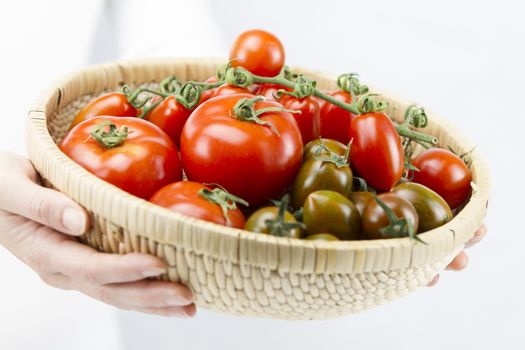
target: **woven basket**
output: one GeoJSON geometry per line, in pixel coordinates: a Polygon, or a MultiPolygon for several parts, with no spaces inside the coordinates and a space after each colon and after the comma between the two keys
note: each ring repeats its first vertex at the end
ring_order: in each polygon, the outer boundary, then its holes
{"type": "MultiPolygon", "coordinates": [[[[222,226],[177,214],[131,195],[97,178],[66,157],[56,145],[64,136],[76,112],[90,99],[106,91],[116,89],[124,82],[131,84],[153,84],[174,73],[180,80],[203,80],[214,74],[217,66],[224,61],[208,59],[157,59],[105,64],[83,69],[64,78],[40,96],[30,111],[27,139],[29,156],[47,184],[66,194],[82,205],[92,216],[90,231],[80,239],[100,251],[116,253],[142,252],[158,256],[169,264],[169,270],[163,279],[186,284],[195,292],[197,306],[238,315],[287,319],[326,319],[353,313],[394,300],[426,284],[447,265],[481,224],[486,212],[489,193],[489,174],[477,151],[472,153],[473,194],[465,208],[448,224],[420,235],[427,245],[417,243],[407,238],[365,241],[323,242],[291,239],[258,234],[222,226]]],[[[424,131],[439,137],[441,147],[449,146],[461,153],[474,148],[455,128],[429,112],[430,124],[424,131]]],[[[390,102],[388,114],[398,121],[409,102],[387,94],[383,97],[390,102]]],[[[335,89],[334,78],[320,73],[306,71],[307,75],[317,80],[320,89],[335,89]]]]}

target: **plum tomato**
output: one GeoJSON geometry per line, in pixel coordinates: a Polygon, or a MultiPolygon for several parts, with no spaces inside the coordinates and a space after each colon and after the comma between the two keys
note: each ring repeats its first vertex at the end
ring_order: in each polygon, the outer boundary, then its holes
{"type": "Polygon", "coordinates": [[[302,224],[298,223],[293,214],[288,211],[281,205],[281,207],[277,207],[273,206],[260,208],[252,214],[250,216],[246,222],[245,229],[249,231],[266,234],[285,237],[296,238],[303,238],[302,224]]]}
{"type": "MultiPolygon", "coordinates": [[[[350,129],[351,121],[355,118],[354,114],[331,103],[325,102],[322,106],[320,114],[321,128],[321,137],[323,138],[336,140],[344,144],[349,144],[350,138],[348,131],[350,129]]],[[[342,91],[337,91],[329,93],[329,95],[338,100],[350,104],[352,103],[352,97],[350,93],[342,91]]]]}
{"type": "Polygon", "coordinates": [[[325,139],[316,139],[307,143],[304,148],[303,157],[303,162],[306,162],[307,160],[314,159],[315,156],[327,156],[330,154],[326,149],[340,156],[344,156],[347,151],[347,146],[335,140],[325,139]]]}
{"type": "Polygon", "coordinates": [[[301,99],[285,94],[280,97],[278,101],[287,109],[301,112],[299,113],[294,113],[293,115],[299,127],[304,145],[305,144],[320,137],[320,110],[318,102],[311,95],[301,99]]]}

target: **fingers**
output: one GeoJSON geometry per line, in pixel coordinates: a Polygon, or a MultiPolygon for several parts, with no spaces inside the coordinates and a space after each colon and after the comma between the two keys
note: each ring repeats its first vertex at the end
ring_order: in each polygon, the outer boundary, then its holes
{"type": "Polygon", "coordinates": [[[72,235],[81,235],[87,230],[88,224],[88,217],[84,210],[76,203],[71,199],[59,192],[42,187],[33,182],[27,176],[10,176],[3,180],[2,191],[0,191],[0,210],[4,210],[24,217],[54,229],[60,232],[72,235]]]}
{"type": "Polygon", "coordinates": [[[429,287],[431,287],[437,284],[440,278],[440,275],[439,274],[435,276],[427,285],[429,287]]]}
{"type": "Polygon", "coordinates": [[[476,231],[473,237],[465,244],[465,248],[468,248],[480,242],[485,236],[487,232],[487,229],[485,224],[482,224],[480,228],[476,231]]]}
{"type": "Polygon", "coordinates": [[[196,308],[194,304],[183,307],[179,307],[157,308],[140,308],[135,310],[143,313],[147,313],[154,314],[162,316],[171,317],[176,316],[174,317],[188,318],[193,317],[196,313],[196,308]]]}
{"type": "Polygon", "coordinates": [[[467,254],[463,251],[461,251],[452,261],[447,267],[446,269],[449,270],[453,270],[458,271],[462,270],[467,266],[468,262],[468,258],[467,254]]]}

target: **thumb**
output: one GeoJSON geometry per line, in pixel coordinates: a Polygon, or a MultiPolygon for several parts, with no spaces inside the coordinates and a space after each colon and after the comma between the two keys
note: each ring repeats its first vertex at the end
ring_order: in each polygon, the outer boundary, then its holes
{"type": "Polygon", "coordinates": [[[0,209],[9,212],[19,215],[41,224],[52,228],[60,232],[71,235],[81,235],[87,230],[88,224],[88,216],[81,206],[65,195],[57,191],[42,187],[32,181],[29,177],[13,172],[3,181],[0,193],[0,209]]]}

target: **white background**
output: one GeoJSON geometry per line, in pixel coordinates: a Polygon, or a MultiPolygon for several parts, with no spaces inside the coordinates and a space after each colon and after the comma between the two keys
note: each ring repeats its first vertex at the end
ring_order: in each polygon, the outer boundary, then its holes
{"type": "Polygon", "coordinates": [[[0,349],[87,349],[150,348],[223,348],[235,349],[292,348],[351,347],[359,349],[458,349],[464,346],[480,349],[525,349],[524,320],[525,308],[524,257],[525,231],[520,219],[524,217],[523,159],[525,56],[524,8],[521,2],[455,1],[304,1],[300,2],[194,1],[190,5],[175,1],[140,1],[115,2],[109,10],[101,1],[19,1],[12,1],[0,11],[0,83],[2,107],[0,115],[0,148],[25,153],[24,130],[27,110],[39,91],[59,76],[93,61],[120,58],[163,55],[182,56],[226,56],[231,42],[241,30],[256,27],[268,29],[280,37],[286,47],[288,63],[337,73],[357,70],[365,81],[410,98],[448,118],[476,143],[488,162],[492,172],[493,190],[487,221],[490,233],[481,244],[469,251],[470,265],[464,272],[446,272],[436,287],[423,289],[397,302],[340,320],[321,322],[291,322],[239,319],[199,310],[199,315],[191,321],[177,321],[120,312],[74,292],[65,292],[45,286],[34,273],[0,247],[0,349]],[[122,16],[108,22],[100,19],[103,10],[122,16]]]}

